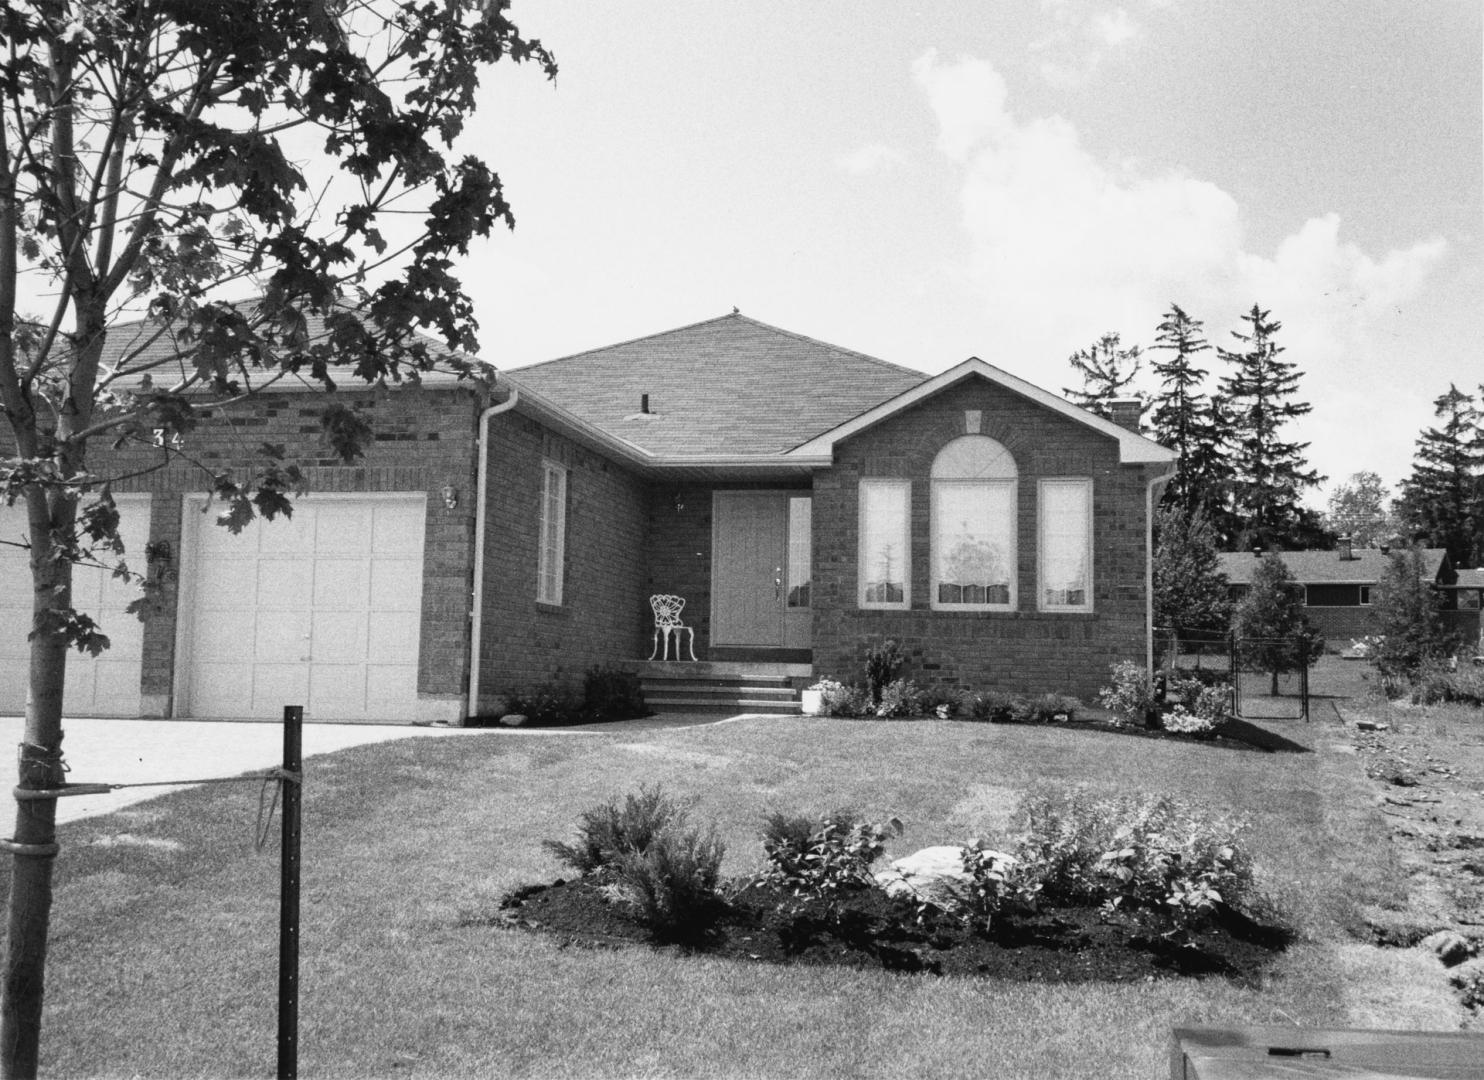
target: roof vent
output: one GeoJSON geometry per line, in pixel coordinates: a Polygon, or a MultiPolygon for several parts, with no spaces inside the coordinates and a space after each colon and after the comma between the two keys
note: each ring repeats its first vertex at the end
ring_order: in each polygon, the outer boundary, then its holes
{"type": "Polygon", "coordinates": [[[1263,549],[1261,545],[1254,545],[1251,550],[1255,558],[1259,559],[1262,557],[1263,549]]]}
{"type": "Polygon", "coordinates": [[[650,396],[647,392],[640,395],[640,408],[639,412],[625,416],[623,420],[641,420],[658,419],[658,414],[651,410],[650,401],[650,396]]]}
{"type": "Polygon", "coordinates": [[[1379,550],[1382,555],[1385,556],[1390,554],[1391,544],[1382,542],[1379,546],[1379,550]]]}

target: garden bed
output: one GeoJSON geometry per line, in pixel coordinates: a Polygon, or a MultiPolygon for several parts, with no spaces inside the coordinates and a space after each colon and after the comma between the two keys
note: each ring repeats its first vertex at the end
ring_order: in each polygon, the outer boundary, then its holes
{"type": "Polygon", "coordinates": [[[558,880],[550,884],[525,887],[506,896],[495,924],[552,935],[566,944],[595,947],[649,946],[749,962],[842,966],[1038,983],[1131,982],[1174,976],[1224,976],[1255,987],[1265,967],[1288,945],[1289,935],[1224,907],[1198,927],[1176,933],[1169,922],[1149,912],[1108,912],[1096,907],[1046,907],[1034,914],[996,920],[983,931],[950,914],[889,897],[880,890],[863,887],[841,894],[835,918],[819,902],[802,906],[782,888],[749,883],[730,896],[710,930],[699,940],[678,944],[659,941],[626,905],[589,880],[558,880]]]}

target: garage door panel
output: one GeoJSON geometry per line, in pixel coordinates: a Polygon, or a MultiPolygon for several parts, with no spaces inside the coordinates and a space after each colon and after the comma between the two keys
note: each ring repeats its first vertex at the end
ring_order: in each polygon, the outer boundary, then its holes
{"type": "Polygon", "coordinates": [[[196,590],[196,606],[202,610],[233,609],[238,610],[252,606],[257,591],[257,568],[255,559],[223,558],[212,562],[211,577],[198,583],[196,590]]]}
{"type": "Polygon", "coordinates": [[[317,553],[332,556],[350,553],[362,554],[372,549],[372,527],[374,512],[372,507],[363,503],[317,503],[314,508],[315,518],[314,549],[317,553]]]}
{"type": "Polygon", "coordinates": [[[337,665],[333,664],[316,664],[311,674],[308,699],[308,708],[313,716],[343,716],[363,713],[367,705],[366,682],[366,666],[362,664],[337,665]]]}
{"type": "Polygon", "coordinates": [[[370,567],[364,558],[353,560],[336,557],[317,559],[314,566],[313,605],[316,609],[365,610],[372,601],[370,590],[371,573],[370,567]]]}
{"type": "Polygon", "coordinates": [[[327,664],[364,663],[367,657],[366,628],[367,616],[365,612],[316,611],[313,616],[312,647],[311,658],[316,665],[327,664]]]}
{"type": "Polygon", "coordinates": [[[311,616],[308,611],[276,611],[260,610],[256,618],[252,657],[257,663],[303,663],[310,659],[311,616]]]}
{"type": "Polygon", "coordinates": [[[296,556],[310,548],[314,534],[313,513],[303,513],[306,504],[299,503],[290,516],[280,515],[269,521],[257,517],[249,528],[255,534],[256,548],[259,553],[266,555],[276,554],[296,556]]]}
{"type": "Polygon", "coordinates": [[[295,560],[270,556],[257,563],[255,601],[259,610],[291,611],[310,608],[313,585],[313,564],[301,559],[295,560]]]}
{"type": "MultiPolygon", "coordinates": [[[[236,556],[223,544],[197,545],[190,572],[202,601],[193,605],[186,633],[207,649],[194,648],[184,661],[193,665],[182,681],[191,689],[182,712],[211,716],[210,702],[223,696],[201,686],[211,678],[207,664],[212,654],[241,660],[226,672],[238,686],[247,670],[246,704],[219,715],[278,716],[285,704],[305,704],[308,717],[321,720],[410,719],[416,698],[425,502],[421,497],[321,495],[297,502],[291,529],[276,535],[282,521],[257,525],[256,542],[242,560],[252,568],[251,602],[231,604],[209,599],[214,576],[236,556]],[[382,559],[381,543],[393,552],[391,559],[382,559]]],[[[230,581],[241,581],[242,574],[228,570],[230,581]]]]}
{"type": "Polygon", "coordinates": [[[254,669],[251,716],[276,717],[281,716],[284,706],[306,704],[309,686],[309,671],[306,664],[257,664],[254,669]]]}

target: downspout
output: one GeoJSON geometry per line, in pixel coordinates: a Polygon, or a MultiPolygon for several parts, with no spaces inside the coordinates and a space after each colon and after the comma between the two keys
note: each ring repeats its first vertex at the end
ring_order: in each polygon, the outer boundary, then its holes
{"type": "Polygon", "coordinates": [[[503,401],[487,408],[481,414],[479,423],[473,570],[470,622],[470,666],[465,714],[466,719],[477,715],[480,686],[480,656],[482,641],[482,627],[488,469],[488,435],[490,418],[515,408],[519,400],[519,391],[512,388],[509,396],[503,401]]]}
{"type": "Polygon", "coordinates": [[[1154,641],[1154,603],[1153,570],[1154,539],[1153,522],[1155,498],[1155,488],[1167,482],[1175,473],[1174,467],[1168,471],[1153,477],[1146,482],[1146,515],[1145,538],[1146,570],[1146,672],[1151,681],[1155,674],[1154,641]]]}

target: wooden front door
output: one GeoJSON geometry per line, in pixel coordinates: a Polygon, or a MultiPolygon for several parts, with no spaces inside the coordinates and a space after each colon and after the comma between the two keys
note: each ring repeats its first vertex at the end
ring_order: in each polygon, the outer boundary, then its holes
{"type": "MultiPolygon", "coordinates": [[[[793,502],[793,532],[800,532],[798,503],[808,504],[795,493],[767,491],[717,491],[713,502],[713,573],[712,642],[717,645],[807,648],[809,615],[806,598],[802,607],[798,602],[799,589],[790,590],[790,507],[793,502]]],[[[795,561],[807,561],[808,541],[805,535],[801,552],[795,551],[795,561]]],[[[805,511],[802,529],[809,529],[805,511]]],[[[793,548],[800,548],[797,534],[793,548]]]]}

